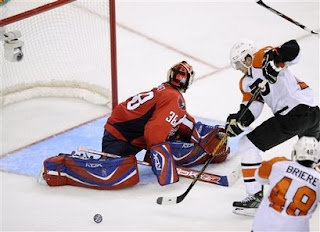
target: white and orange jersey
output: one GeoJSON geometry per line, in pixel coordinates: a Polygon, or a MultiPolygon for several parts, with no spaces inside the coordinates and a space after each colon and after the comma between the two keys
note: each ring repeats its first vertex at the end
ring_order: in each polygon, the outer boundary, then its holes
{"type": "Polygon", "coordinates": [[[309,220],[315,210],[320,199],[320,184],[319,186],[320,173],[314,169],[305,167],[294,161],[289,160],[284,157],[277,157],[267,161],[262,162],[260,168],[256,170],[255,175],[256,180],[264,184],[269,183],[270,187],[267,194],[264,197],[255,215],[253,226],[253,231],[309,231],[309,220]]]}
{"type": "MultiPolygon", "coordinates": [[[[274,114],[279,113],[282,115],[286,114],[296,106],[300,104],[304,104],[310,106],[316,106],[317,104],[312,91],[310,87],[292,74],[287,67],[298,62],[300,58],[300,52],[295,59],[289,62],[281,63],[278,65],[284,68],[279,72],[276,83],[273,84],[267,83],[265,89],[261,93],[263,100],[253,102],[253,103],[249,108],[255,117],[256,119],[262,111],[263,105],[262,103],[266,103],[271,109],[274,114]]],[[[257,52],[254,57],[251,73],[251,76],[245,75],[240,81],[240,89],[243,95],[243,103],[248,102],[252,96],[251,91],[262,81],[266,80],[262,72],[262,63],[265,52],[273,47],[264,47],[257,52]]]]}

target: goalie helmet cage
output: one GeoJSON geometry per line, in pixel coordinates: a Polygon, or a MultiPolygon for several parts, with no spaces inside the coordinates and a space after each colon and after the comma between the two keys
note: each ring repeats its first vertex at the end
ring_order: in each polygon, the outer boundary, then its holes
{"type": "Polygon", "coordinates": [[[4,27],[6,32],[18,29],[22,35],[20,39],[24,42],[23,51],[24,55],[21,62],[12,62],[4,59],[4,46],[0,45],[1,75],[1,99],[0,103],[4,106],[13,103],[37,97],[76,97],[97,104],[114,108],[118,104],[117,91],[116,35],[115,0],[55,0],[37,0],[33,1],[23,0],[13,0],[0,7],[0,27],[4,27]]]}

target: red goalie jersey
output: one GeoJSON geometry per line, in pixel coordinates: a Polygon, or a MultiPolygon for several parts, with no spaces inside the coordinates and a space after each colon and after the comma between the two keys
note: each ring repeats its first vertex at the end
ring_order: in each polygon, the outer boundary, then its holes
{"type": "Polygon", "coordinates": [[[187,114],[185,101],[181,93],[174,87],[168,83],[162,83],[161,85],[148,92],[143,92],[131,97],[124,102],[120,104],[114,109],[105,126],[105,130],[112,134],[116,139],[121,140],[143,149],[150,149],[153,145],[161,143],[177,132],[181,123],[185,118],[189,118],[189,122],[194,123],[194,119],[189,115],[187,114]]]}

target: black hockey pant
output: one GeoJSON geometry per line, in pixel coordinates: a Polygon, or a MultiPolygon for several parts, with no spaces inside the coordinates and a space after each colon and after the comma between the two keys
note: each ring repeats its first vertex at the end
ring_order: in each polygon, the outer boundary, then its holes
{"type": "Polygon", "coordinates": [[[119,140],[115,138],[112,134],[105,130],[104,133],[102,140],[102,151],[108,153],[117,155],[121,156],[125,156],[134,155],[143,149],[132,145],[131,144],[124,141],[119,140]]]}
{"type": "Polygon", "coordinates": [[[250,141],[258,148],[263,151],[268,150],[280,144],[297,135],[299,136],[299,138],[303,136],[314,137],[319,141],[320,139],[320,111],[318,106],[312,107],[305,105],[300,104],[294,108],[288,113],[285,115],[276,114],[275,116],[270,118],[257,127],[251,132],[247,136],[250,141]]]}

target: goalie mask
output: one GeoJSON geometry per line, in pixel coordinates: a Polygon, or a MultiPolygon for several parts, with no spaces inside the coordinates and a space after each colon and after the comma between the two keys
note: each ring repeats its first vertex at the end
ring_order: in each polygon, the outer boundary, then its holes
{"type": "Polygon", "coordinates": [[[241,65],[247,69],[249,70],[251,66],[252,65],[247,65],[245,61],[248,56],[254,57],[255,47],[253,41],[243,40],[241,41],[240,41],[233,46],[230,52],[230,60],[231,64],[234,69],[239,70],[241,69],[241,65]]]}
{"type": "Polygon", "coordinates": [[[195,74],[192,67],[185,61],[179,62],[181,63],[176,64],[169,69],[167,74],[168,82],[172,85],[176,87],[184,93],[192,83],[193,82],[194,74],[195,74]]]}
{"type": "Polygon", "coordinates": [[[295,161],[312,161],[313,163],[317,162],[319,158],[318,155],[319,145],[317,139],[313,137],[308,137],[304,136],[300,138],[294,146],[293,148],[292,155],[292,159],[295,161]]]}

